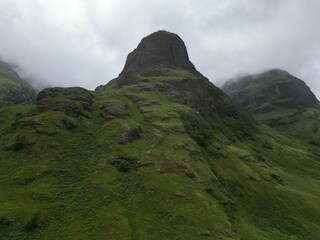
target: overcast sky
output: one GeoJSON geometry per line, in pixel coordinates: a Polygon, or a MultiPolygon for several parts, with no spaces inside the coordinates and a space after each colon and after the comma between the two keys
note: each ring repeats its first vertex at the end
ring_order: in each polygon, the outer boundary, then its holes
{"type": "Polygon", "coordinates": [[[195,64],[196,68],[219,87],[225,79],[248,73],[255,73],[272,68],[281,68],[304,80],[320,99],[320,0],[171,0],[0,0],[0,57],[4,60],[17,63],[24,74],[35,79],[43,84],[49,84],[53,86],[80,86],[92,89],[118,76],[124,65],[127,54],[133,50],[144,36],[161,29],[179,34],[188,48],[190,60],[195,64]]]}

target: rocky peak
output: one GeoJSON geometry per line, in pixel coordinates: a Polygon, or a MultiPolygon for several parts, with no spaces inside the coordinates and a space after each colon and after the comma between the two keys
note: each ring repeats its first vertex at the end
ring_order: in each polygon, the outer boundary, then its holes
{"type": "Polygon", "coordinates": [[[137,48],[128,55],[124,68],[120,75],[121,76],[132,73],[137,73],[146,72],[155,68],[167,67],[168,68],[181,68],[189,70],[193,72],[197,72],[194,66],[190,61],[188,55],[186,47],[182,39],[176,34],[165,31],[164,30],[155,32],[148,36],[142,39],[137,48]]]}
{"type": "Polygon", "coordinates": [[[256,75],[249,75],[236,80],[236,81],[227,82],[222,88],[232,99],[242,106],[249,109],[258,108],[267,103],[281,101],[285,101],[289,107],[296,108],[302,106],[307,106],[311,107],[320,103],[305,82],[283,70],[277,69],[273,69],[256,75]]]}
{"type": "Polygon", "coordinates": [[[102,91],[112,85],[119,88],[131,85],[130,90],[129,99],[137,105],[139,109],[147,104],[145,100],[135,97],[135,94],[145,92],[149,95],[152,92],[165,95],[172,101],[189,106],[198,114],[212,117],[213,119],[220,118],[223,123],[225,119],[237,119],[236,123],[227,121],[224,125],[230,127],[230,132],[236,132],[240,129],[239,135],[247,137],[252,137],[256,128],[256,122],[248,115],[232,102],[224,92],[212,84],[208,79],[198,72],[189,59],[186,47],[182,39],[176,34],[163,31],[158,31],[142,39],[137,48],[129,54],[124,68],[119,77],[111,81],[105,86],[100,86],[95,90],[102,91]],[[243,123],[247,124],[250,127],[242,129],[243,123]]]}

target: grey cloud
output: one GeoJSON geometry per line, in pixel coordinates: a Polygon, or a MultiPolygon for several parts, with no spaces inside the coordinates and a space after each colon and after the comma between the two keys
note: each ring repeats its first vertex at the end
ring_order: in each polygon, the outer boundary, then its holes
{"type": "Polygon", "coordinates": [[[266,1],[256,0],[227,0],[223,1],[213,0],[134,0],[87,0],[50,1],[30,0],[0,0],[0,57],[18,63],[25,74],[44,84],[63,86],[79,85],[91,89],[110,80],[118,75],[124,64],[127,54],[132,51],[143,37],[159,29],[163,29],[177,33],[184,39],[189,51],[190,58],[197,68],[215,84],[220,85],[227,79],[243,73],[254,73],[271,68],[282,68],[304,80],[320,98],[320,32],[318,26],[320,19],[320,2],[316,0],[270,0],[266,1]]]}

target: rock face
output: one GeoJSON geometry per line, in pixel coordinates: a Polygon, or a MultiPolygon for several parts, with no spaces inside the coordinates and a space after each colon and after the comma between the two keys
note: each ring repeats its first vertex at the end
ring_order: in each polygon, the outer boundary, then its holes
{"type": "Polygon", "coordinates": [[[34,88],[30,85],[23,79],[19,77],[19,76],[10,64],[6,63],[7,62],[0,61],[0,106],[6,106],[20,104],[25,105],[34,103],[36,98],[36,92],[34,88]]]}
{"type": "Polygon", "coordinates": [[[70,114],[81,116],[87,116],[92,110],[93,95],[87,90],[79,87],[63,88],[56,87],[54,88],[48,88],[41,91],[38,95],[36,103],[37,103],[37,108],[41,111],[47,111],[49,110],[65,112],[65,113],[70,114]]]}
{"type": "Polygon", "coordinates": [[[189,61],[189,59],[186,47],[182,39],[176,34],[165,31],[158,31],[142,39],[137,48],[132,52],[128,55],[126,63],[124,69],[119,76],[134,72],[135,73],[139,72],[141,73],[146,72],[151,69],[157,67],[162,67],[175,68],[175,67],[187,69],[191,71],[196,72],[194,65],[189,61]]]}
{"type": "MultiPolygon", "coordinates": [[[[186,47],[183,41],[178,35],[164,31],[158,31],[142,39],[136,49],[128,55],[125,66],[119,77],[109,83],[115,82],[118,87],[122,88],[127,86],[142,85],[150,91],[160,92],[164,94],[172,101],[186,105],[190,107],[200,114],[205,115],[209,115],[213,118],[222,118],[225,122],[234,132],[239,130],[252,129],[251,134],[255,129],[255,123],[250,116],[233,103],[226,94],[209,81],[206,77],[199,73],[189,59],[186,47]],[[248,126],[246,128],[239,126],[245,122],[248,126]],[[226,118],[231,118],[235,121],[225,121],[226,118]]],[[[248,132],[244,131],[241,134],[249,136],[248,132]]],[[[97,90],[103,88],[99,87],[97,90]]]]}
{"type": "Polygon", "coordinates": [[[225,92],[240,105],[250,110],[258,108],[267,103],[276,102],[279,104],[284,104],[288,107],[296,108],[299,107],[310,107],[318,104],[319,102],[308,86],[301,80],[291,75],[287,71],[276,69],[274,69],[260,74],[247,76],[232,82],[226,83],[222,88],[224,92],[225,92]]]}
{"type": "MultiPolygon", "coordinates": [[[[229,101],[228,97],[219,89],[212,84],[208,79],[198,72],[189,59],[186,47],[182,39],[176,34],[161,30],[156,32],[142,39],[137,48],[128,55],[125,66],[118,79],[116,79],[118,86],[147,82],[154,78],[158,79],[155,83],[157,90],[165,94],[173,100],[188,105],[200,113],[226,112],[237,115],[238,111],[235,107],[232,111],[227,107],[219,108],[219,105],[229,101]],[[141,74],[144,78],[141,79],[141,74]]],[[[227,105],[232,106],[233,104],[227,105]]]]}

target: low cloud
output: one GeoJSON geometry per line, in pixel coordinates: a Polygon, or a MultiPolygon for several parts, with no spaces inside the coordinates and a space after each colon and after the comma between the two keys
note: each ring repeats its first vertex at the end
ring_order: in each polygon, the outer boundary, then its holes
{"type": "Polygon", "coordinates": [[[80,86],[92,89],[101,84],[105,84],[120,73],[124,65],[127,54],[134,49],[143,37],[157,30],[164,29],[179,34],[186,43],[191,60],[199,70],[213,82],[219,86],[227,79],[241,74],[258,72],[272,68],[281,68],[304,80],[320,99],[320,33],[317,29],[320,21],[320,2],[316,0],[272,0],[268,1],[252,0],[227,1],[209,0],[178,0],[174,1],[164,0],[119,0],[115,1],[93,0],[88,1],[80,0],[55,0],[51,1],[29,0],[0,0],[0,55],[2,59],[19,64],[22,73],[42,85],[63,86],[80,86]]]}

